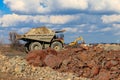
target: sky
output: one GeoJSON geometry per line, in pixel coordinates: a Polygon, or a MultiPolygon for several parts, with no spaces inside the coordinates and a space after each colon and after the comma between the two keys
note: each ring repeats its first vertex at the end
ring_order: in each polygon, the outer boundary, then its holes
{"type": "Polygon", "coordinates": [[[0,0],[0,37],[3,42],[8,43],[9,43],[9,32],[11,31],[15,31],[20,34],[23,34],[32,28],[43,26],[45,26],[54,30],[60,30],[64,29],[67,31],[63,34],[65,35],[64,40],[65,38],[65,43],[67,43],[71,42],[76,38],[80,36],[82,36],[84,39],[86,43],[120,43],[120,0],[0,0]]]}

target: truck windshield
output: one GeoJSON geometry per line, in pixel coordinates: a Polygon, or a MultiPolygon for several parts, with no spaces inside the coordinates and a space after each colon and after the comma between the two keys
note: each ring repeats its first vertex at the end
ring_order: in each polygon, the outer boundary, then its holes
{"type": "Polygon", "coordinates": [[[63,39],[64,37],[64,35],[62,34],[58,34],[60,33],[56,34],[56,38],[60,38],[63,39]]]}

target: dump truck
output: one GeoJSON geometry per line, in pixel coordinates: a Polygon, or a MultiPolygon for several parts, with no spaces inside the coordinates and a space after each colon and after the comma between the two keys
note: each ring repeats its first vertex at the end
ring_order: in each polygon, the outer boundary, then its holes
{"type": "Polygon", "coordinates": [[[14,36],[15,40],[22,40],[26,42],[25,46],[24,44],[26,52],[28,52],[34,50],[40,50],[50,47],[56,50],[57,51],[61,50],[63,48],[64,40],[64,35],[59,33],[65,32],[65,30],[63,30],[55,31],[46,27],[36,27],[38,28],[33,28],[31,29],[26,33],[22,35],[15,33],[15,32],[11,34],[14,36]]]}

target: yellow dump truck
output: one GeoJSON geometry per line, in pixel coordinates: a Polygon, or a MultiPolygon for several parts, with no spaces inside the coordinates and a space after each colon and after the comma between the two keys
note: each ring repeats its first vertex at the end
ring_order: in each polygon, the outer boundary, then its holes
{"type": "Polygon", "coordinates": [[[65,31],[66,30],[55,31],[50,29],[46,27],[39,27],[37,28],[33,28],[31,29],[26,33],[22,35],[15,33],[12,35],[14,36],[16,40],[22,40],[26,42],[25,47],[26,51],[28,52],[29,51],[41,49],[46,49],[44,48],[50,47],[56,50],[57,51],[61,50],[63,48],[64,40],[64,35],[63,34],[59,34],[61,33],[65,31]]]}

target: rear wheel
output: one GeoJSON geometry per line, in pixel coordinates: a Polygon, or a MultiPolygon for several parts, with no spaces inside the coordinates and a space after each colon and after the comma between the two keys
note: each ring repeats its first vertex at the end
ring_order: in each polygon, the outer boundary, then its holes
{"type": "Polygon", "coordinates": [[[52,48],[57,51],[60,51],[62,48],[62,43],[60,42],[56,41],[51,44],[51,48],[52,48]]]}
{"type": "Polygon", "coordinates": [[[23,46],[25,47],[25,52],[28,53],[29,51],[29,44],[31,43],[27,43],[23,46]]]}
{"type": "Polygon", "coordinates": [[[41,43],[37,42],[32,42],[29,47],[30,51],[35,50],[42,50],[42,46],[41,43]]]}

